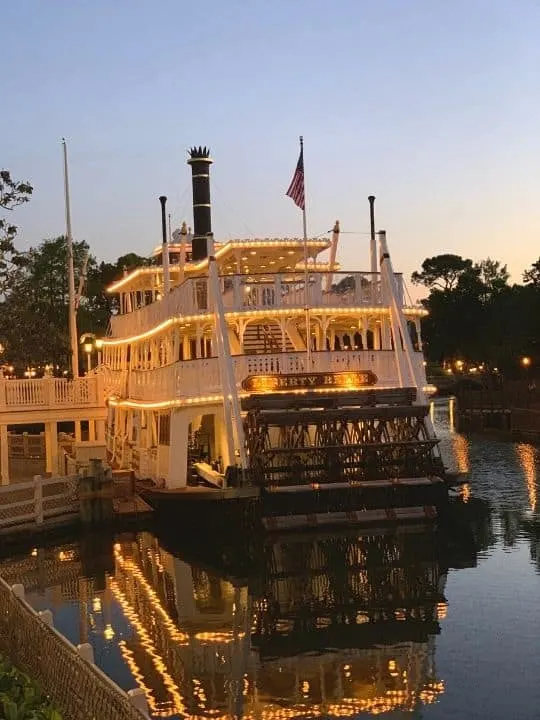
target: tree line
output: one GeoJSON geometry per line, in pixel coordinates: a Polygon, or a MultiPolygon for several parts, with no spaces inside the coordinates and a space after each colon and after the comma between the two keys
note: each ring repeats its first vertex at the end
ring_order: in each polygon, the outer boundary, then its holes
{"type": "Polygon", "coordinates": [[[412,273],[412,282],[429,290],[429,296],[422,302],[430,314],[423,321],[424,349],[428,360],[438,363],[460,360],[474,364],[483,364],[488,369],[497,368],[509,376],[520,373],[520,362],[523,357],[530,357],[533,370],[540,360],[539,344],[540,336],[540,258],[522,273],[522,284],[510,284],[507,266],[489,258],[478,263],[470,259],[451,254],[441,254],[425,259],[420,270],[412,273]]]}

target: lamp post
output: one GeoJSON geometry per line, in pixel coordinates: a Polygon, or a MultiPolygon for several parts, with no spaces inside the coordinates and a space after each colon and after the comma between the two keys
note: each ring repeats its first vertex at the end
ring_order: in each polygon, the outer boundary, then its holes
{"type": "Polygon", "coordinates": [[[97,345],[96,342],[96,336],[92,333],[84,333],[80,338],[80,342],[87,357],[87,374],[92,370],[91,357],[92,353],[97,345]]]}
{"type": "Polygon", "coordinates": [[[91,368],[91,355],[93,348],[93,344],[90,342],[86,342],[84,343],[83,344],[83,348],[87,356],[87,373],[90,372],[91,368]]]}
{"type": "Polygon", "coordinates": [[[529,369],[532,363],[530,356],[524,356],[520,358],[520,363],[523,370],[523,377],[526,383],[528,388],[529,369]]]}

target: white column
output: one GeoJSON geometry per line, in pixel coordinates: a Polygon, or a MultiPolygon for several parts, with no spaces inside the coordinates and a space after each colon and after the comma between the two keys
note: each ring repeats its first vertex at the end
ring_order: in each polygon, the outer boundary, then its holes
{"type": "Polygon", "coordinates": [[[74,424],[75,426],[75,440],[77,443],[81,442],[81,436],[82,438],[81,429],[81,422],[80,420],[76,420],[74,424]]]}
{"type": "Polygon", "coordinates": [[[166,484],[166,488],[176,488],[185,487],[187,483],[188,440],[189,416],[186,411],[178,410],[171,411],[170,426],[169,468],[166,484]]]}
{"type": "Polygon", "coordinates": [[[224,412],[221,408],[214,416],[215,437],[216,455],[221,455],[223,462],[223,469],[225,470],[229,465],[233,465],[235,458],[230,456],[227,428],[227,424],[225,421],[224,412]]]}
{"type": "Polygon", "coordinates": [[[362,349],[364,350],[368,350],[367,333],[366,321],[365,318],[362,322],[362,325],[360,330],[362,341],[362,349]]]}
{"type": "Polygon", "coordinates": [[[382,349],[388,350],[392,350],[391,342],[391,338],[390,319],[387,315],[382,318],[382,349]]]}
{"type": "Polygon", "coordinates": [[[372,326],[373,330],[373,334],[374,350],[381,350],[381,325],[377,323],[377,321],[374,317],[372,326]]]}
{"type": "Polygon", "coordinates": [[[8,428],[6,424],[2,424],[0,427],[0,465],[1,485],[9,485],[9,466],[8,443],[8,428]]]}
{"type": "Polygon", "coordinates": [[[99,420],[95,420],[95,439],[100,442],[105,442],[105,420],[99,420]]]}
{"type": "Polygon", "coordinates": [[[46,472],[50,473],[55,477],[58,473],[58,447],[57,424],[58,423],[55,421],[45,423],[45,443],[46,465],[46,472]]]}

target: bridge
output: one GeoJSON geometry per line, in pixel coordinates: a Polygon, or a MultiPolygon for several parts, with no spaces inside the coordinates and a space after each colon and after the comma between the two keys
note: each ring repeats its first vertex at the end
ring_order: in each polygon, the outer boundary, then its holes
{"type": "Polygon", "coordinates": [[[58,422],[74,422],[75,443],[82,440],[81,422],[88,421],[88,438],[89,442],[105,443],[105,422],[107,410],[104,401],[103,377],[96,373],[72,380],[50,377],[23,379],[8,379],[0,376],[0,484],[8,485],[10,481],[8,429],[18,426],[40,424],[44,426],[45,444],[45,469],[48,474],[62,472],[59,461],[58,422]]]}

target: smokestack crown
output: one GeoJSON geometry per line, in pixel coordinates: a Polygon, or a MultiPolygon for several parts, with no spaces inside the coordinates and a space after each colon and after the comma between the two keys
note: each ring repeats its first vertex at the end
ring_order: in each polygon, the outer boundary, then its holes
{"type": "Polygon", "coordinates": [[[192,147],[188,152],[190,157],[188,161],[187,160],[188,164],[198,161],[203,161],[208,163],[212,163],[213,161],[210,156],[210,148],[205,147],[198,146],[200,147],[192,147]]]}

